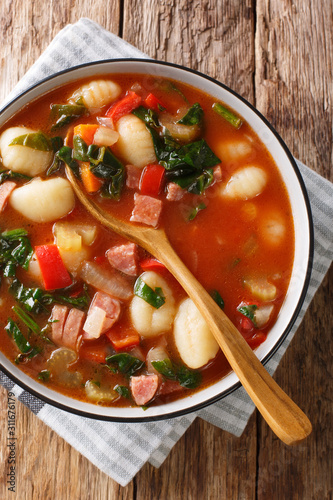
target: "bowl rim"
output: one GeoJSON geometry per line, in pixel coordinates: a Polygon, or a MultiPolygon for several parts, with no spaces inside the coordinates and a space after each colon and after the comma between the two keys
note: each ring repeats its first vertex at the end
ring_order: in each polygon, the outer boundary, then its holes
{"type": "MultiPolygon", "coordinates": [[[[308,260],[303,287],[298,302],[287,326],[272,348],[260,361],[264,365],[273,357],[290,332],[299,314],[306,296],[309,285],[312,269],[314,254],[314,227],[310,202],[306,187],[300,171],[294,158],[287,146],[279,134],[262,113],[255,108],[248,100],[223,83],[197,70],[178,64],[155,59],[135,58],[116,58],[89,62],[67,68],[45,77],[18,94],[0,109],[0,116],[17,101],[33,90],[55,78],[91,66],[118,63],[140,63],[170,67],[194,74],[219,86],[241,101],[254,112],[275,137],[283,149],[296,175],[303,198],[307,215],[309,236],[308,260]]],[[[221,400],[242,386],[240,380],[218,394],[206,400],[176,411],[160,415],[136,417],[121,417],[97,414],[83,411],[56,401],[38,392],[19,379],[3,366],[0,359],[0,370],[23,389],[44,402],[62,410],[81,416],[98,420],[127,423],[156,421],[179,417],[202,409],[221,400]]],[[[73,402],[77,400],[72,397],[73,402]]],[[[53,90],[49,89],[47,93],[53,90]]]]}

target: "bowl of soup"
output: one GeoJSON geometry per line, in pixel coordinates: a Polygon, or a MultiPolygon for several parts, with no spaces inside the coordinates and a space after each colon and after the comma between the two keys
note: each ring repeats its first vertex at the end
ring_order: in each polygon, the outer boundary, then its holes
{"type": "Polygon", "coordinates": [[[143,227],[163,228],[177,254],[236,326],[263,363],[267,362],[288,334],[300,310],[309,281],[313,243],[311,214],[305,187],[295,161],[280,137],[257,110],[226,86],[193,70],[166,63],[142,60],[115,60],[83,65],[48,78],[13,100],[0,113],[1,296],[0,301],[0,368],[19,385],[50,404],[84,416],[117,421],[139,421],[173,417],[199,409],[226,396],[240,385],[194,303],[160,261],[136,244],[106,229],[81,206],[66,175],[66,167],[72,170],[89,199],[118,218],[143,227]]]}

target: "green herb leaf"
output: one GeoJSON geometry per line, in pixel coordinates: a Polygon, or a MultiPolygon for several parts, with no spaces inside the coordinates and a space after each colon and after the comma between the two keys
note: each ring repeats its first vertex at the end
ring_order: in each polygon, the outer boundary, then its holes
{"type": "Polygon", "coordinates": [[[138,277],[135,283],[134,288],[134,294],[142,299],[152,306],[157,309],[161,307],[165,302],[165,298],[161,289],[156,287],[155,291],[148,285],[139,277],[138,277]]]}
{"type": "Polygon", "coordinates": [[[217,102],[213,104],[213,110],[216,112],[226,120],[234,127],[237,129],[239,129],[243,122],[242,122],[241,118],[236,115],[228,109],[223,106],[219,103],[218,104],[217,102]]]}
{"type": "Polygon", "coordinates": [[[212,290],[210,293],[210,294],[213,299],[223,311],[224,308],[224,301],[221,296],[219,292],[216,290],[212,290]]]}
{"type": "Polygon", "coordinates": [[[258,306],[254,304],[250,305],[247,305],[239,306],[237,309],[240,313],[249,318],[253,323],[256,327],[255,317],[254,315],[256,310],[257,308],[258,310],[258,306]]]}
{"type": "Polygon", "coordinates": [[[41,380],[45,382],[48,382],[50,377],[50,371],[48,370],[41,370],[43,371],[39,372],[37,377],[40,381],[41,380]]]}
{"type": "Polygon", "coordinates": [[[43,132],[39,131],[40,132],[24,134],[15,138],[8,146],[19,145],[29,147],[29,148],[41,151],[53,151],[53,147],[51,139],[44,134],[43,132]]]}
{"type": "Polygon", "coordinates": [[[66,105],[58,104],[53,104],[51,107],[51,112],[50,116],[52,121],[56,121],[51,128],[51,131],[57,130],[68,124],[74,120],[87,113],[87,108],[83,104],[79,103],[77,104],[70,104],[66,105]]]}
{"type": "Polygon", "coordinates": [[[188,221],[192,221],[197,215],[199,212],[200,211],[206,208],[206,205],[204,203],[200,203],[200,204],[193,208],[188,217],[188,221]]]}
{"type": "Polygon", "coordinates": [[[24,269],[27,270],[29,265],[30,260],[33,254],[33,250],[28,237],[27,236],[27,232],[23,229],[17,229],[9,231],[4,231],[0,236],[0,265],[3,264],[11,266],[6,269],[6,276],[13,276],[14,266],[19,265],[24,269]]]}
{"type": "Polygon", "coordinates": [[[120,353],[106,357],[106,365],[113,365],[120,372],[128,377],[132,376],[136,372],[144,366],[144,362],[137,358],[127,353],[120,353]]]}
{"type": "Polygon", "coordinates": [[[191,107],[183,117],[177,122],[178,124],[191,125],[195,125],[200,124],[202,120],[204,115],[203,109],[199,103],[194,103],[191,107]]]}
{"type": "Polygon", "coordinates": [[[125,386],[119,385],[117,385],[112,389],[119,393],[119,395],[128,399],[132,398],[131,397],[131,394],[129,388],[125,386]]]}

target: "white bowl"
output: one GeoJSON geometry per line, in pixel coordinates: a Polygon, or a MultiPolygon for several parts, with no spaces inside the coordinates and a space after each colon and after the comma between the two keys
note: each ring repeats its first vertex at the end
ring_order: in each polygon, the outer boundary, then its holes
{"type": "MultiPolygon", "coordinates": [[[[198,72],[172,64],[147,60],[123,59],[86,64],[59,73],[42,81],[13,100],[0,114],[0,128],[14,114],[31,101],[57,87],[79,79],[96,75],[116,73],[140,73],[148,75],[145,84],[149,89],[150,79],[159,77],[177,80],[193,86],[213,96],[233,109],[246,120],[263,142],[271,154],[285,182],[291,204],[295,229],[295,253],[292,274],[287,294],[276,322],[270,331],[266,341],[257,348],[256,355],[265,364],[276,351],[292,328],[303,303],[310,278],[313,253],[313,226],[309,201],[301,175],[291,154],[278,134],[262,115],[248,102],[224,85],[198,72]]],[[[0,352],[0,367],[11,379],[28,391],[46,402],[65,410],[91,418],[128,422],[139,422],[173,417],[198,410],[224,397],[232,392],[240,386],[238,378],[233,372],[211,386],[185,398],[159,406],[153,406],[144,411],[140,408],[121,408],[100,406],[72,399],[52,390],[29,377],[13,364],[0,352]]]]}

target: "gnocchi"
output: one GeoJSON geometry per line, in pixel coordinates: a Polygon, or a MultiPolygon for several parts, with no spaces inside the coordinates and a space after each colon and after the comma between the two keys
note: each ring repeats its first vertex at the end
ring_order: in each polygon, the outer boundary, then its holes
{"type": "Polygon", "coordinates": [[[9,201],[11,206],[25,217],[38,223],[54,221],[66,215],[73,210],[75,203],[74,193],[68,180],[58,177],[42,181],[40,178],[35,178],[30,182],[14,190],[9,201]]]}
{"type": "Polygon", "coordinates": [[[125,115],[118,120],[116,127],[119,134],[119,138],[117,144],[117,149],[120,155],[130,164],[142,168],[146,165],[157,161],[151,135],[143,121],[134,115],[125,115]]]}
{"type": "Polygon", "coordinates": [[[50,166],[53,158],[53,151],[42,151],[21,145],[10,145],[12,141],[18,137],[27,134],[34,133],[37,131],[24,127],[11,127],[3,132],[0,137],[0,149],[2,160],[4,167],[10,170],[33,177],[42,173],[50,166]]]}
{"type": "Polygon", "coordinates": [[[219,157],[224,163],[237,161],[241,160],[251,154],[253,150],[252,145],[248,141],[244,140],[236,140],[232,141],[219,143],[216,149],[216,153],[219,157]]]}
{"type": "Polygon", "coordinates": [[[176,346],[183,361],[187,366],[194,369],[199,368],[207,364],[209,360],[215,357],[218,351],[219,347],[208,326],[195,305],[191,299],[187,298],[180,304],[174,323],[174,337],[176,346]]]}
{"type": "Polygon", "coordinates": [[[286,228],[285,223],[283,217],[281,213],[276,211],[273,212],[271,211],[264,216],[262,220],[261,227],[264,240],[269,244],[276,246],[280,244],[284,239],[286,232],[286,228]]]}
{"type": "Polygon", "coordinates": [[[265,187],[267,183],[267,173],[261,168],[254,166],[248,166],[236,171],[229,180],[226,185],[222,186],[222,194],[228,198],[245,200],[253,198],[259,195],[265,187]]]}
{"type": "Polygon", "coordinates": [[[147,271],[141,275],[141,279],[150,287],[154,289],[158,287],[162,288],[165,298],[165,302],[160,308],[156,309],[141,298],[137,296],[134,296],[131,302],[130,309],[130,314],[133,325],[139,334],[145,337],[154,337],[170,329],[175,315],[175,302],[171,290],[164,279],[156,273],[152,271],[147,271]]]}
{"type": "Polygon", "coordinates": [[[118,98],[121,92],[120,86],[116,83],[110,80],[98,79],[100,80],[94,80],[80,87],[75,91],[70,99],[70,102],[75,102],[81,97],[84,105],[89,108],[100,108],[111,103],[118,98]]]}

